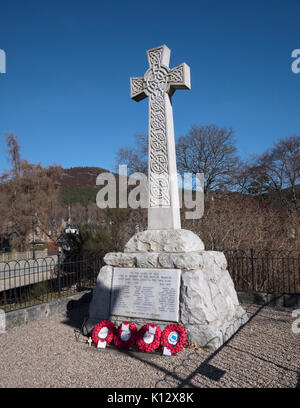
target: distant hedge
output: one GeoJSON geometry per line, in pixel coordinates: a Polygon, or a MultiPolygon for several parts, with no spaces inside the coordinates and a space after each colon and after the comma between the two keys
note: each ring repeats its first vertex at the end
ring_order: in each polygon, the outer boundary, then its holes
{"type": "Polygon", "coordinates": [[[33,248],[37,251],[42,251],[46,249],[47,247],[47,245],[45,244],[41,244],[43,245],[37,245],[33,248]]]}

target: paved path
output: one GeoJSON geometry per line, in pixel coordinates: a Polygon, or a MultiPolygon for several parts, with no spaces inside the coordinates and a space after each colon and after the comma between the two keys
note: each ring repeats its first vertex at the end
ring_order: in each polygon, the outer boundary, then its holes
{"type": "Polygon", "coordinates": [[[226,345],[214,353],[208,351],[185,349],[174,357],[162,357],[161,353],[147,354],[136,351],[120,352],[113,347],[103,350],[99,350],[86,344],[86,338],[79,336],[79,342],[75,337],[75,331],[87,311],[75,308],[68,316],[60,314],[33,322],[21,327],[13,328],[0,336],[0,370],[1,376],[0,387],[112,387],[116,388],[133,387],[274,387],[300,387],[300,334],[293,334],[291,329],[293,320],[291,309],[276,309],[251,305],[246,308],[252,318],[226,345]]]}

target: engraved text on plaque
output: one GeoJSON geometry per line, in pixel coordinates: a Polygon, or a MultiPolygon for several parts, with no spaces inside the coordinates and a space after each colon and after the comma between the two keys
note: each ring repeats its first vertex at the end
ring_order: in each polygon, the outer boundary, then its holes
{"type": "Polygon", "coordinates": [[[169,321],[178,321],[179,309],[179,294],[181,270],[177,269],[123,268],[114,268],[112,285],[111,308],[111,314],[114,315],[169,321]]]}

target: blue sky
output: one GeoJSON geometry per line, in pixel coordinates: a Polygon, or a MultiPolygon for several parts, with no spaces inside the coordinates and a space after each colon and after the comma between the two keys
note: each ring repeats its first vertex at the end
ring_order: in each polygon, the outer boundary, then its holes
{"type": "Polygon", "coordinates": [[[147,131],[148,105],[146,100],[137,103],[130,99],[129,76],[143,76],[148,67],[145,50],[164,44],[171,49],[170,68],[185,61],[191,68],[192,89],[188,91],[177,91],[173,97],[175,137],[186,134],[192,124],[200,125],[214,123],[220,126],[233,126],[235,132],[239,154],[244,158],[253,153],[259,153],[270,147],[274,141],[300,131],[300,76],[292,73],[292,50],[300,47],[300,2],[291,0],[245,1],[219,0],[177,1],[167,2],[71,0],[21,1],[11,0],[0,4],[0,49],[5,50],[7,58],[7,74],[0,74],[0,171],[8,167],[5,156],[4,132],[13,132],[18,136],[23,157],[32,162],[47,165],[58,163],[64,167],[85,166],[98,166],[113,170],[115,153],[120,146],[133,146],[133,134],[147,131]]]}

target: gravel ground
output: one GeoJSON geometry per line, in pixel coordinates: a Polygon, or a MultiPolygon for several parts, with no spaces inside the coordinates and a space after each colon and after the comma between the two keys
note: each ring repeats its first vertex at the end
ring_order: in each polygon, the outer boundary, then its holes
{"type": "Polygon", "coordinates": [[[246,305],[245,307],[251,319],[227,344],[214,353],[200,349],[185,349],[173,357],[164,357],[158,352],[148,354],[137,351],[118,352],[113,345],[104,350],[99,350],[94,347],[89,347],[84,336],[78,335],[78,327],[86,311],[76,308],[67,315],[61,314],[29,323],[25,326],[13,328],[0,336],[0,348],[1,352],[0,367],[1,387],[107,387],[111,388],[188,387],[232,387],[236,388],[253,387],[257,388],[266,387],[300,387],[300,334],[293,334],[291,328],[293,320],[292,310],[246,305]]]}

